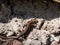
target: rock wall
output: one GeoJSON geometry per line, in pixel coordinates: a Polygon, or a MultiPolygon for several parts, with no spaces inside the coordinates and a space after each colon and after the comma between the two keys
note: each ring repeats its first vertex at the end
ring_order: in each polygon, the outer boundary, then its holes
{"type": "Polygon", "coordinates": [[[41,18],[49,20],[53,20],[52,19],[60,17],[60,13],[59,4],[57,3],[52,2],[54,1],[50,1],[46,0],[48,1],[44,0],[24,0],[26,1],[22,0],[3,0],[1,1],[0,2],[0,22],[6,23],[7,21],[8,23],[8,20],[14,17],[23,18],[23,19],[30,18],[34,17],[41,18]],[[3,17],[3,15],[4,15],[4,16],[3,17]]]}
{"type": "Polygon", "coordinates": [[[0,44],[3,45],[60,45],[60,10],[59,7],[60,9],[59,5],[60,5],[59,3],[56,3],[51,0],[50,1],[48,0],[1,0],[3,1],[0,0],[0,44]]]}

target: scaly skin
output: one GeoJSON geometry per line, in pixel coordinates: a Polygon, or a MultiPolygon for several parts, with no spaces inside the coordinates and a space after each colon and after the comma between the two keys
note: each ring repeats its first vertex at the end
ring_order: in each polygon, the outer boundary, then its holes
{"type": "Polygon", "coordinates": [[[25,24],[24,24],[23,28],[24,27],[22,31],[19,32],[19,35],[15,36],[7,37],[8,38],[18,38],[26,32],[30,26],[31,25],[38,22],[36,19],[37,18],[34,18],[30,20],[25,24]]]}

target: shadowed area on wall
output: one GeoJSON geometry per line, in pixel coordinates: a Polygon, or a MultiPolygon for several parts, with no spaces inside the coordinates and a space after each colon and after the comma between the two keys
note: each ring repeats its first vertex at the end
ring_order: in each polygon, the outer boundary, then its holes
{"type": "Polygon", "coordinates": [[[0,1],[0,22],[6,23],[11,19],[15,17],[26,19],[35,17],[33,18],[42,18],[48,20],[50,20],[60,17],[60,7],[59,3],[56,3],[51,0],[50,1],[48,0],[4,0],[0,1]]]}

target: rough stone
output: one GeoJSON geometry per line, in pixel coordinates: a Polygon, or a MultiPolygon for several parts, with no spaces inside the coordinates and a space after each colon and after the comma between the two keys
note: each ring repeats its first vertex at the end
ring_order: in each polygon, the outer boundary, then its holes
{"type": "Polygon", "coordinates": [[[36,43],[35,43],[36,44],[40,45],[39,44],[43,43],[44,45],[48,44],[46,43],[49,37],[48,34],[49,36],[49,32],[48,32],[44,30],[40,30],[34,29],[27,38],[26,44],[28,45],[27,42],[29,39],[33,41],[31,44],[30,42],[30,44],[34,45],[34,43],[32,43],[35,41],[33,40],[39,41],[36,43]],[[40,41],[40,43],[39,42],[40,41]]]}
{"type": "Polygon", "coordinates": [[[58,19],[54,19],[50,21],[45,21],[41,29],[47,30],[51,30],[58,29],[60,28],[60,18],[56,18],[58,19]]]}

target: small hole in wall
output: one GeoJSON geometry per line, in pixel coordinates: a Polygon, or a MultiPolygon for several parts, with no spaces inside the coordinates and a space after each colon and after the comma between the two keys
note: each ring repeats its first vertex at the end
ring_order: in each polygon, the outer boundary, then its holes
{"type": "Polygon", "coordinates": [[[18,22],[16,19],[15,22],[18,22]]]}
{"type": "Polygon", "coordinates": [[[37,40],[38,40],[38,38],[34,39],[37,40]]]}
{"type": "Polygon", "coordinates": [[[21,26],[20,24],[19,27],[21,26]]]}
{"type": "Polygon", "coordinates": [[[60,27],[58,28],[59,30],[60,28],[60,27]]]}

